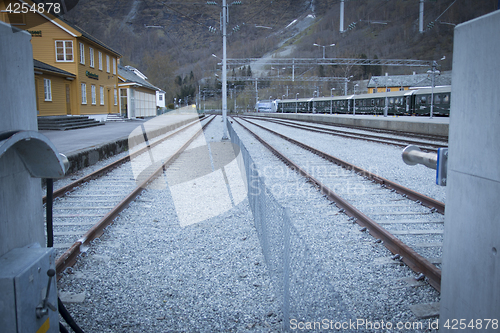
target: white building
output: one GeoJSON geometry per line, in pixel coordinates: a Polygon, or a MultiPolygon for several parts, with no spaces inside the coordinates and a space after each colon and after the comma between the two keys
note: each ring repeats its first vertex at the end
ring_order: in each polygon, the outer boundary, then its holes
{"type": "Polygon", "coordinates": [[[118,65],[118,71],[120,98],[120,110],[123,117],[130,119],[138,118],[153,117],[157,115],[157,93],[160,89],[146,81],[147,77],[138,70],[130,66],[124,66],[118,65]]]}
{"type": "Polygon", "coordinates": [[[162,108],[166,108],[165,97],[166,92],[160,89],[156,91],[156,99],[157,107],[162,108]]]}

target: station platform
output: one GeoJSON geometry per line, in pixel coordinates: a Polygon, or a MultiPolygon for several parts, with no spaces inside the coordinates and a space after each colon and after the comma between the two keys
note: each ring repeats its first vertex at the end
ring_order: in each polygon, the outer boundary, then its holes
{"type": "Polygon", "coordinates": [[[144,134],[149,139],[164,134],[172,129],[187,123],[199,117],[195,109],[182,112],[170,113],[155,117],[142,119],[131,120],[123,122],[108,122],[103,126],[92,127],[65,131],[53,130],[40,130],[39,132],[47,137],[55,146],[59,152],[67,156],[71,166],[66,174],[70,174],[129,149],[129,144],[137,141],[144,142],[144,134]]]}
{"type": "Polygon", "coordinates": [[[370,128],[383,129],[421,134],[443,136],[448,136],[449,126],[449,117],[432,117],[434,118],[419,116],[389,116],[385,117],[380,115],[358,115],[322,114],[278,113],[254,113],[245,113],[245,115],[254,116],[270,117],[284,119],[321,123],[328,123],[349,126],[357,126],[370,128]]]}

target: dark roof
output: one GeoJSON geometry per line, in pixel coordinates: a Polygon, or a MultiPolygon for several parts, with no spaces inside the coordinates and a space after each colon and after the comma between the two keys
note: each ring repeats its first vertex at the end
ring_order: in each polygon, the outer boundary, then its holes
{"type": "MultiPolygon", "coordinates": [[[[372,76],[368,84],[368,88],[383,87],[387,86],[392,87],[397,87],[401,86],[408,87],[412,87],[416,86],[420,87],[427,86],[431,86],[431,82],[432,80],[431,75],[426,73],[427,74],[404,75],[382,76],[372,76]]],[[[435,85],[451,85],[451,72],[444,72],[435,76],[435,85]]]]}
{"type": "Polygon", "coordinates": [[[54,73],[66,76],[76,77],[76,75],[63,70],[58,68],[34,59],[34,68],[37,69],[54,73]]]}
{"type": "Polygon", "coordinates": [[[111,48],[81,28],[80,27],[68,22],[61,17],[58,17],[59,20],[81,33],[83,37],[100,46],[117,55],[121,57],[121,54],[111,48]]]}
{"type": "Polygon", "coordinates": [[[127,83],[134,83],[139,85],[145,87],[149,88],[153,90],[160,90],[160,89],[150,83],[134,73],[132,70],[130,70],[119,64],[118,67],[118,75],[122,77],[125,81],[127,83]]]}

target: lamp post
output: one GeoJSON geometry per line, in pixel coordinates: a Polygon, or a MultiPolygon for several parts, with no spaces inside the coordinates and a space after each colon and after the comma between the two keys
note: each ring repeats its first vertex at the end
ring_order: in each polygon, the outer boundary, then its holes
{"type": "Polygon", "coordinates": [[[354,88],[354,92],[353,107],[353,116],[355,116],[356,108],[356,103],[355,99],[356,91],[356,87],[360,86],[358,85],[360,84],[355,84],[353,90],[354,88]]]}
{"type": "MultiPolygon", "coordinates": [[[[326,46],[325,46],[314,43],[313,45],[315,46],[322,47],[323,49],[323,59],[325,59],[325,50],[326,46]]],[[[335,43],[328,45],[326,45],[330,47],[335,46],[335,43]]]]}
{"type": "Polygon", "coordinates": [[[298,97],[299,93],[296,93],[296,104],[295,113],[297,113],[298,103],[298,97]]]}
{"type": "Polygon", "coordinates": [[[312,107],[312,113],[314,114],[316,113],[315,108],[315,104],[314,100],[315,96],[317,93],[317,91],[315,91],[313,92],[312,107]]]}
{"type": "Polygon", "coordinates": [[[348,85],[349,79],[353,78],[353,75],[350,76],[345,78],[345,86],[344,95],[347,96],[348,85]]]}
{"type": "Polygon", "coordinates": [[[223,101],[222,102],[223,124],[223,135],[222,140],[228,140],[227,131],[227,126],[226,128],[227,122],[227,74],[226,43],[226,34],[227,12],[227,7],[226,0],[223,0],[223,51],[222,68],[223,66],[222,73],[223,77],[222,88],[223,101]]]}
{"type": "Polygon", "coordinates": [[[335,88],[331,88],[331,107],[330,114],[334,113],[333,112],[333,90],[335,90],[335,88]]]}
{"type": "Polygon", "coordinates": [[[390,80],[391,82],[391,79],[387,79],[386,82],[385,100],[384,113],[384,117],[387,117],[388,115],[388,98],[387,94],[388,90],[388,84],[390,80]]]}
{"type": "MultiPolygon", "coordinates": [[[[437,70],[437,65],[438,67],[437,61],[433,61],[432,68],[431,70],[427,71],[428,74],[432,74],[431,85],[431,97],[430,114],[430,118],[433,118],[433,108],[434,96],[435,76],[437,73],[439,76],[440,72],[441,71],[437,70]]],[[[439,60],[441,61],[447,58],[444,56],[439,60]]]]}

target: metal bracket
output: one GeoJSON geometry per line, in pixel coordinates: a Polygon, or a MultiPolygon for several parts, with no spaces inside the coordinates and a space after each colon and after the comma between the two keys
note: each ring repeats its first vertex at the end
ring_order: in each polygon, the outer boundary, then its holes
{"type": "Polygon", "coordinates": [[[35,131],[19,131],[0,132],[0,159],[5,153],[11,149],[15,150],[21,159],[32,177],[37,178],[59,178],[64,176],[69,166],[69,162],[65,155],[59,153],[51,141],[45,136],[35,131]]]}

